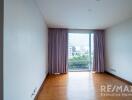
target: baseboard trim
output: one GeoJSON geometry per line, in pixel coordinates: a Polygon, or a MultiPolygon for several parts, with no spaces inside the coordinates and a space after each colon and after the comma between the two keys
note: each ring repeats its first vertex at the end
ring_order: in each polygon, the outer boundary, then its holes
{"type": "Polygon", "coordinates": [[[47,79],[48,73],[43,81],[43,84],[42,82],[41,86],[38,91],[36,96],[35,96],[34,100],[38,100],[38,97],[43,88],[43,87],[45,83],[46,77],[47,79]]]}
{"type": "Polygon", "coordinates": [[[129,81],[118,76],[107,71],[104,72],[112,76],[113,76],[118,79],[130,85],[132,85],[132,82],[129,81]]]}

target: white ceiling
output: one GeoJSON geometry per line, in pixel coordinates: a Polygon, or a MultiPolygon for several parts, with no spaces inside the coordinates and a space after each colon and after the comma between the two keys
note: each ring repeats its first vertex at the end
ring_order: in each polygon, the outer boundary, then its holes
{"type": "Polygon", "coordinates": [[[49,27],[56,28],[62,28],[79,29],[104,29],[116,24],[131,17],[132,17],[132,0],[36,0],[40,8],[49,27]]]}

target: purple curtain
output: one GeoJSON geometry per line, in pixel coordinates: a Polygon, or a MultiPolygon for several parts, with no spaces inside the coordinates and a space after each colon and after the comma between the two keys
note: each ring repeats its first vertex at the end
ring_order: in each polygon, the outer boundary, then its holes
{"type": "Polygon", "coordinates": [[[67,29],[63,29],[49,28],[48,31],[48,65],[49,69],[48,67],[49,74],[62,73],[67,73],[68,70],[67,65],[68,48],[68,31],[67,29]]]}
{"type": "Polygon", "coordinates": [[[105,46],[104,41],[104,36],[105,38],[104,34],[104,30],[98,30],[94,31],[94,57],[93,61],[94,59],[93,64],[93,71],[98,72],[104,72],[104,44],[105,46]]]}

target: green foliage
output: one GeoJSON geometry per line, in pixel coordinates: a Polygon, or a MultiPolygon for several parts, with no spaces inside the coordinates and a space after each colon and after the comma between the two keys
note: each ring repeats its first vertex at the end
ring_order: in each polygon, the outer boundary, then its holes
{"type": "Polygon", "coordinates": [[[90,56],[88,55],[75,55],[77,56],[73,56],[70,60],[69,58],[69,68],[73,69],[74,68],[87,68],[90,64],[90,56]]]}

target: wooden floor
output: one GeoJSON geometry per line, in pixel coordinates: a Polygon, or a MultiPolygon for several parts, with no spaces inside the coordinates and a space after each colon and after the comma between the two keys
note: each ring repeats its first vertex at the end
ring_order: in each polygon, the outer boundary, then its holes
{"type": "Polygon", "coordinates": [[[101,96],[101,85],[107,85],[105,84],[116,85],[130,85],[112,76],[105,73],[103,74],[96,73],[82,72],[69,72],[68,74],[58,75],[49,75],[45,81],[45,83],[39,95],[37,100],[132,100],[132,96],[101,96]]]}

